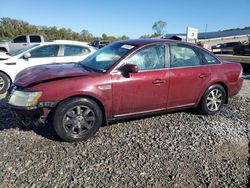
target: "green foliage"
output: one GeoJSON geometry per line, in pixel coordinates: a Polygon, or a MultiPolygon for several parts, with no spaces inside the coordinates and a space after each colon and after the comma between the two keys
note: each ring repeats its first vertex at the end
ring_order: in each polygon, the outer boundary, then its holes
{"type": "Polygon", "coordinates": [[[38,31],[37,27],[33,25],[31,25],[26,22],[19,20],[9,18],[5,17],[0,19],[0,37],[1,39],[5,39],[12,38],[13,36],[25,34],[30,33],[37,33],[38,31]]]}
{"type": "Polygon", "coordinates": [[[140,38],[145,38],[143,39],[150,38],[158,38],[162,35],[158,34],[154,33],[155,34],[148,34],[140,36],[140,38]]]}
{"type": "Polygon", "coordinates": [[[14,37],[18,35],[24,35],[34,33],[43,35],[46,41],[55,40],[74,40],[81,41],[90,42],[94,40],[98,40],[103,39],[107,40],[111,42],[119,40],[126,40],[130,38],[124,35],[120,37],[109,36],[105,34],[103,34],[102,38],[93,36],[88,30],[84,29],[79,33],[77,32],[72,31],[71,29],[61,28],[60,29],[54,26],[53,27],[41,26],[35,26],[21,20],[13,19],[7,17],[4,17],[0,18],[0,40],[9,39],[14,37]]]}
{"type": "Polygon", "coordinates": [[[108,35],[104,33],[103,35],[102,33],[102,39],[105,40],[109,41],[110,42],[118,41],[123,40],[127,40],[130,38],[128,36],[124,35],[120,37],[108,36],[108,35]]]}
{"type": "Polygon", "coordinates": [[[250,26],[246,26],[248,27],[240,28],[235,28],[224,30],[222,31],[229,31],[242,30],[250,30],[250,26]]]}

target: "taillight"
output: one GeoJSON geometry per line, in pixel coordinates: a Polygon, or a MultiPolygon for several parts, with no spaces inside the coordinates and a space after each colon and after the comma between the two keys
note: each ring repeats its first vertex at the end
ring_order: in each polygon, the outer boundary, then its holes
{"type": "Polygon", "coordinates": [[[243,68],[241,66],[241,72],[240,70],[239,78],[242,78],[243,76],[243,68]]]}

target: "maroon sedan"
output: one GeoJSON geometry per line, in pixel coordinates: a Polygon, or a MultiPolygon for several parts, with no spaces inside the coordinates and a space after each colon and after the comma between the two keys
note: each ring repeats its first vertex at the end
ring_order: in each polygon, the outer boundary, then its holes
{"type": "Polygon", "coordinates": [[[242,68],[240,64],[228,62],[224,62],[206,50],[195,45],[180,42],[165,40],[129,40],[127,41],[115,42],[103,48],[85,60],[77,64],[55,64],[38,66],[24,70],[18,74],[8,96],[8,102],[12,110],[21,122],[26,124],[43,120],[50,114],[52,117],[51,121],[57,134],[64,140],[69,141],[78,141],[87,139],[96,133],[102,124],[112,120],[122,118],[193,107],[197,107],[203,114],[212,115],[218,112],[221,108],[223,104],[228,102],[228,98],[238,93],[242,86],[242,68]]]}

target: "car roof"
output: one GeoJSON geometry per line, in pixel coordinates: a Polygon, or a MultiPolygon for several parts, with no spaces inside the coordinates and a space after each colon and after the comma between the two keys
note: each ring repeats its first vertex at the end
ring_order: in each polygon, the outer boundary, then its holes
{"type": "Polygon", "coordinates": [[[42,43],[44,44],[63,44],[76,45],[89,46],[88,43],[89,42],[83,42],[71,40],[56,40],[52,41],[42,43]]]}
{"type": "Polygon", "coordinates": [[[131,45],[139,47],[142,46],[150,44],[161,43],[176,43],[185,44],[194,45],[190,43],[187,43],[179,41],[174,40],[158,39],[132,39],[130,40],[118,41],[118,43],[130,44],[131,45]]]}

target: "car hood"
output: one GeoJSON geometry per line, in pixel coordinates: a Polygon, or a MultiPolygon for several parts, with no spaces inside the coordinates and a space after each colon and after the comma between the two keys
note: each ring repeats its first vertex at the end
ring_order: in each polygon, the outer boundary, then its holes
{"type": "Polygon", "coordinates": [[[0,60],[10,59],[8,58],[12,57],[5,52],[0,52],[0,60]]]}
{"type": "Polygon", "coordinates": [[[0,44],[5,44],[9,42],[8,40],[2,40],[1,39],[0,44]]]}
{"type": "Polygon", "coordinates": [[[66,78],[73,77],[83,76],[87,75],[96,74],[98,73],[88,71],[85,69],[79,64],[72,63],[68,64],[69,63],[65,64],[53,64],[34,66],[35,67],[28,68],[18,73],[15,79],[14,84],[21,87],[26,87],[30,85],[38,84],[42,82],[53,80],[66,78]]]}

